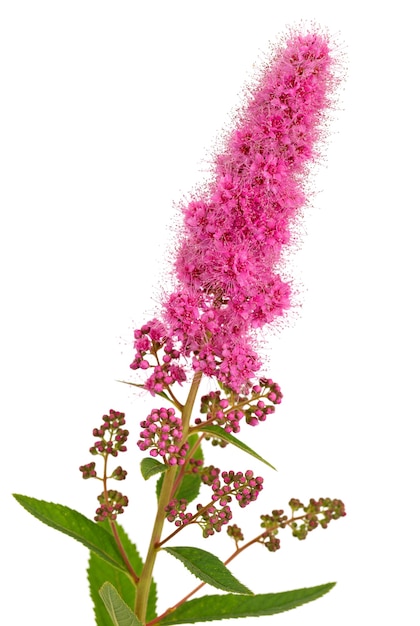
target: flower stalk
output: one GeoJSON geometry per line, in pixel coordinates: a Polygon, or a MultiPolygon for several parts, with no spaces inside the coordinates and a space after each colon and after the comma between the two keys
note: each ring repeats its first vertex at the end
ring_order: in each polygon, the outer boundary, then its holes
{"type": "MultiPolygon", "coordinates": [[[[156,516],[150,540],[148,551],[142,572],[136,587],[135,613],[141,623],[146,623],[146,617],[147,605],[154,566],[161,538],[164,523],[166,518],[165,509],[172,497],[177,475],[177,466],[175,465],[165,472],[159,498],[156,516]]],[[[182,429],[183,433],[182,444],[187,441],[189,433],[189,425],[192,413],[202,376],[200,372],[195,373],[186,402],[182,410],[182,429]]]]}

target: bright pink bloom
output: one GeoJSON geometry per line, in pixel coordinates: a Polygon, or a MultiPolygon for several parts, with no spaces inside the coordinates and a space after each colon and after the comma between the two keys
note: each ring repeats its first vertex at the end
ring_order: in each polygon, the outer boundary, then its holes
{"type": "Polygon", "coordinates": [[[293,36],[277,54],[239,118],[238,126],[227,141],[224,152],[215,159],[214,180],[199,198],[193,198],[184,209],[184,236],[175,262],[179,286],[165,305],[165,320],[169,326],[169,335],[181,340],[183,356],[193,356],[193,368],[216,378],[236,391],[243,389],[260,366],[258,357],[250,347],[250,331],[272,321],[290,307],[290,287],[275,272],[283,246],[290,240],[290,224],[305,201],[301,179],[307,164],[315,157],[314,144],[319,137],[320,125],[333,81],[331,56],[327,38],[319,34],[293,36]]]}
{"type": "Polygon", "coordinates": [[[141,451],[150,450],[150,456],[155,457],[160,456],[164,458],[165,462],[170,465],[183,465],[185,462],[185,457],[189,448],[189,443],[182,444],[182,420],[175,416],[175,411],[171,408],[162,408],[160,409],[153,409],[151,413],[140,425],[143,430],[140,433],[140,439],[137,443],[141,451]]]}

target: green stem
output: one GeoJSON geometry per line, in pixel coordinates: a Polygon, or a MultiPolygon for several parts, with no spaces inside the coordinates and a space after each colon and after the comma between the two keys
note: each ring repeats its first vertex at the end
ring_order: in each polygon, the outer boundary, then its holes
{"type": "Polygon", "coordinates": [[[110,519],[110,524],[114,539],[127,568],[132,578],[134,583],[138,582],[139,578],[133,568],[125,551],[118,533],[118,529],[116,523],[110,519]]]}
{"type": "MultiPolygon", "coordinates": [[[[203,435],[199,436],[196,442],[193,447],[189,450],[187,455],[185,458],[185,465],[181,466],[179,471],[175,482],[173,488],[173,496],[176,493],[186,473],[186,470],[188,466],[189,460],[192,459],[195,452],[200,445],[204,437],[204,433],[203,435]]],[[[190,429],[190,435],[191,433],[191,427],[190,429]]]]}
{"type": "Polygon", "coordinates": [[[202,376],[202,372],[196,372],[193,378],[187,400],[184,407],[182,413],[183,443],[187,439],[190,433],[189,428],[190,420],[192,413],[199,386],[201,381],[202,376]]]}
{"type": "MultiPolygon", "coordinates": [[[[118,549],[123,559],[128,571],[133,579],[134,583],[137,583],[139,579],[131,564],[120,539],[116,523],[113,520],[109,519],[109,523],[118,549]]],[[[104,494],[107,505],[109,505],[108,489],[107,484],[107,473],[108,459],[109,455],[107,453],[103,456],[104,460],[104,473],[102,481],[103,482],[104,494]]]]}
{"type": "MultiPolygon", "coordinates": [[[[146,624],[146,618],[147,604],[150,591],[152,576],[163,528],[165,517],[165,508],[172,497],[173,489],[177,474],[178,467],[175,465],[165,472],[161,492],[159,498],[157,511],[154,526],[152,532],[147,555],[139,580],[136,586],[136,590],[135,613],[141,624],[146,624]]],[[[186,403],[182,411],[182,422],[183,436],[182,443],[186,441],[190,433],[189,428],[190,420],[198,390],[201,381],[202,373],[197,371],[193,379],[186,403]]]]}
{"type": "Polygon", "coordinates": [[[146,624],[146,619],[147,603],[149,595],[153,571],[158,549],[157,545],[159,544],[165,519],[165,508],[169,501],[172,489],[173,483],[176,477],[177,466],[172,466],[165,474],[159,499],[157,512],[146,558],[136,589],[135,613],[141,624],[146,624]]]}

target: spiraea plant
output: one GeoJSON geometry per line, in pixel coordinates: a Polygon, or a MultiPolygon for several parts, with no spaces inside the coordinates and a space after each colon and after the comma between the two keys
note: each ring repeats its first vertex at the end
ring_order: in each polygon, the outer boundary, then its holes
{"type": "Polygon", "coordinates": [[[140,456],[142,479],[154,478],[157,500],[154,516],[154,524],[144,561],[119,522],[130,500],[114,486],[125,480],[127,473],[116,459],[127,452],[128,431],[124,413],[111,409],[93,431],[92,460],[79,468],[83,478],[101,482],[96,509],[90,518],[64,506],[16,494],[19,503],[42,521],[82,542],[90,551],[88,577],[98,626],[160,626],[280,613],[320,597],[331,589],[335,583],[269,594],[254,594],[227,569],[230,561],[256,543],[271,552],[279,551],[281,532],[288,529],[299,540],[346,514],[343,501],[333,498],[310,499],[306,504],[295,498],[287,504],[275,501],[273,510],[261,515],[253,538],[246,538],[238,524],[242,508],[253,506],[264,486],[264,479],[246,466],[247,455],[273,467],[240,439],[243,428],[270,428],[270,419],[283,400],[279,383],[257,374],[261,369],[256,330],[274,321],[291,306],[291,286],[280,274],[283,248],[290,242],[292,224],[306,202],[304,183],[322,133],[338,79],[329,37],[321,32],[291,33],[271,58],[214,160],[212,180],[183,205],[183,225],[175,262],[172,293],[163,296],[161,313],[134,332],[134,358],[130,367],[137,379],[129,383],[154,396],[157,405],[138,423],[130,426],[134,439],[131,453],[140,456]],[[174,605],[165,607],[165,587],[159,589],[160,609],[156,606],[155,562],[162,550],[179,560],[201,582],[174,605]],[[179,545],[179,534],[194,524],[208,547],[217,533],[226,532],[232,541],[232,551],[223,562],[207,549],[179,545]],[[212,445],[241,450],[245,458],[243,467],[217,467],[211,463],[212,445]],[[224,592],[190,599],[205,584],[224,592]]]}

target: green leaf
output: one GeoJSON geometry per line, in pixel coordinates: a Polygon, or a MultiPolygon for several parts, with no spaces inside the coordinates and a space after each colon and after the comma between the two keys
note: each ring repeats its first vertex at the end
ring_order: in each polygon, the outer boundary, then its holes
{"type": "Polygon", "coordinates": [[[140,467],[141,473],[144,479],[147,480],[154,475],[160,473],[167,471],[169,468],[169,466],[162,463],[152,457],[148,457],[141,460],[140,467]]]}
{"type": "Polygon", "coordinates": [[[193,547],[172,547],[163,549],[182,562],[188,570],[202,581],[222,590],[240,594],[252,594],[252,592],[235,578],[219,558],[204,550],[193,547]]]}
{"type": "MultiPolygon", "coordinates": [[[[88,577],[91,595],[94,605],[97,626],[113,626],[112,620],[106,609],[102,600],[99,594],[99,590],[105,582],[110,582],[127,605],[134,611],[135,603],[136,589],[132,578],[104,561],[91,551],[88,570],[88,577]]],[[[143,566],[143,562],[134,543],[132,543],[122,527],[117,524],[118,534],[123,547],[128,558],[135,572],[140,576],[143,566]]],[[[156,602],[157,598],[156,589],[156,583],[152,580],[148,603],[146,618],[148,622],[156,617],[156,602]]],[[[103,524],[111,534],[111,528],[109,524],[103,524]]]]}
{"type": "Polygon", "coordinates": [[[201,432],[207,433],[225,441],[233,445],[257,459],[276,471],[276,468],[262,457],[250,448],[244,443],[232,435],[228,433],[222,428],[218,426],[214,425],[205,425],[201,427],[198,427],[201,432]]]}
{"type": "Polygon", "coordinates": [[[185,603],[159,621],[159,626],[171,626],[179,624],[190,624],[201,622],[224,619],[270,615],[277,614],[297,607],[317,599],[324,595],[334,587],[335,583],[330,583],[319,586],[278,593],[258,594],[253,596],[235,595],[230,594],[205,596],[185,603]]]}
{"type": "Polygon", "coordinates": [[[66,534],[80,542],[101,558],[122,571],[126,573],[126,567],[121,555],[116,546],[113,538],[105,528],[98,523],[93,522],[80,513],[68,507],[58,504],[47,502],[26,496],[17,494],[13,494],[16,500],[30,513],[47,525],[66,534]]]}
{"type": "Polygon", "coordinates": [[[100,588],[99,593],[110,615],[114,626],[144,626],[137,618],[133,612],[121,598],[115,588],[108,582],[107,582],[100,588]]]}

